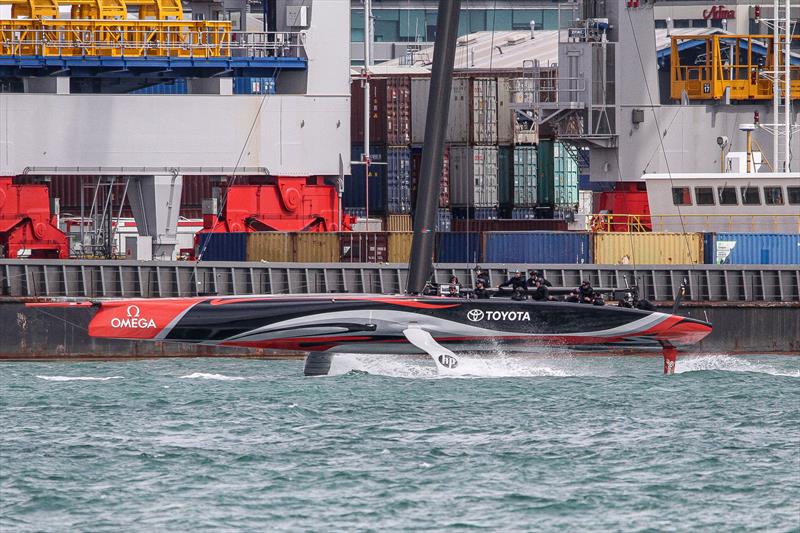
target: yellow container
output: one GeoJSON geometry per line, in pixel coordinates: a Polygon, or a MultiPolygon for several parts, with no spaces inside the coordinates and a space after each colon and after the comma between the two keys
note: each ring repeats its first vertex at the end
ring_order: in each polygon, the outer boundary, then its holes
{"type": "Polygon", "coordinates": [[[294,255],[294,234],[289,233],[267,232],[257,232],[248,234],[247,247],[247,261],[272,262],[289,262],[293,261],[294,255]]]}
{"type": "Polygon", "coordinates": [[[396,232],[388,234],[388,263],[408,263],[411,251],[413,232],[396,232]]]}
{"type": "Polygon", "coordinates": [[[338,233],[294,233],[295,253],[294,258],[295,262],[325,263],[338,262],[340,258],[339,237],[338,233]]]}
{"type": "Polygon", "coordinates": [[[633,264],[637,265],[686,264],[698,264],[703,262],[703,239],[701,233],[596,233],[594,237],[594,264],[633,264]]]}
{"type": "Polygon", "coordinates": [[[413,224],[411,215],[388,215],[387,220],[387,231],[392,232],[409,232],[413,231],[413,224]]]}

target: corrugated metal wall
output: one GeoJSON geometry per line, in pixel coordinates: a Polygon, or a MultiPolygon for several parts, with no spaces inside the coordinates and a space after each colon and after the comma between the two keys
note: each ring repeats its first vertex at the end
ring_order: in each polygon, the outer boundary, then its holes
{"type": "Polygon", "coordinates": [[[599,233],[594,235],[594,263],[599,264],[633,264],[637,265],[654,264],[695,264],[703,262],[703,233],[599,233]]]}
{"type": "Polygon", "coordinates": [[[409,147],[388,147],[387,152],[387,212],[393,214],[411,213],[411,153],[409,147]]]}
{"type": "Polygon", "coordinates": [[[266,262],[290,262],[294,260],[294,243],[293,234],[287,233],[264,232],[248,233],[247,244],[247,261],[266,262]]]}
{"type": "Polygon", "coordinates": [[[195,256],[202,252],[202,259],[206,261],[243,261],[247,260],[247,233],[200,233],[198,236],[198,247],[195,256]]]}
{"type": "Polygon", "coordinates": [[[705,263],[710,264],[726,264],[743,265],[748,264],[779,265],[800,265],[800,235],[780,234],[719,233],[706,233],[705,238],[705,263]]]}
{"type": "Polygon", "coordinates": [[[436,238],[436,245],[435,258],[438,263],[476,263],[481,261],[482,257],[482,241],[481,234],[477,232],[464,232],[462,233],[437,233],[436,238]]]}
{"type": "Polygon", "coordinates": [[[388,234],[388,263],[408,263],[410,257],[413,235],[411,232],[397,232],[388,234]]]}
{"type": "Polygon", "coordinates": [[[537,202],[537,148],[534,146],[515,146],[513,154],[513,203],[514,207],[534,207],[537,202]]]}
{"type": "Polygon", "coordinates": [[[542,263],[546,264],[569,263],[580,264],[592,262],[592,249],[590,235],[585,233],[565,232],[520,232],[510,233],[486,232],[484,236],[484,262],[493,263],[542,263]]]}

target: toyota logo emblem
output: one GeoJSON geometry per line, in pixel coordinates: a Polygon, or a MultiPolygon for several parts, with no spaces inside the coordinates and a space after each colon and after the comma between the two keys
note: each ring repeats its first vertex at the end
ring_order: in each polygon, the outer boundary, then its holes
{"type": "Polygon", "coordinates": [[[484,313],[482,310],[478,309],[472,309],[467,313],[467,317],[470,321],[475,322],[482,320],[484,317],[484,313]]]}
{"type": "Polygon", "coordinates": [[[140,309],[138,306],[134,305],[130,305],[127,309],[127,316],[131,318],[138,318],[140,315],[140,309]]]}

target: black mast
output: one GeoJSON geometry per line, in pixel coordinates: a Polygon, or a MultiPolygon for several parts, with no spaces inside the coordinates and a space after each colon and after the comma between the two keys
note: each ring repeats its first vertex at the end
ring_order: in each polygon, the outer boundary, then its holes
{"type": "Polygon", "coordinates": [[[428,112],[415,209],[412,246],[407,291],[412,294],[421,294],[433,270],[433,258],[437,208],[441,183],[446,128],[448,120],[454,62],[461,0],[439,0],[436,35],[428,107],[428,112]]]}

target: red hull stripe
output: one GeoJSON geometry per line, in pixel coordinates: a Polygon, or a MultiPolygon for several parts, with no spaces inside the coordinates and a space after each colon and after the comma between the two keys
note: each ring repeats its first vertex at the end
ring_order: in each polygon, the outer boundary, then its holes
{"type": "Polygon", "coordinates": [[[203,298],[181,298],[179,299],[147,300],[131,300],[104,302],[89,324],[89,336],[94,337],[137,339],[153,339],[177,317],[190,307],[207,299],[203,298]]]}

